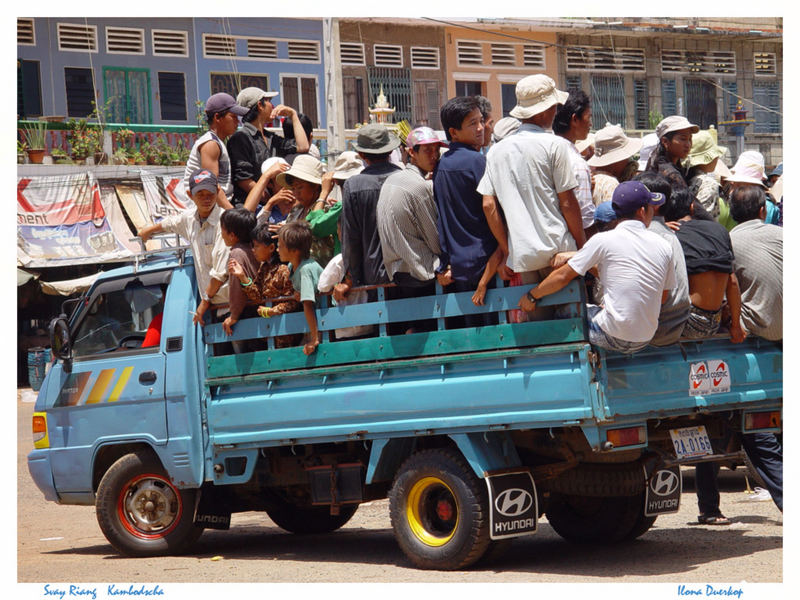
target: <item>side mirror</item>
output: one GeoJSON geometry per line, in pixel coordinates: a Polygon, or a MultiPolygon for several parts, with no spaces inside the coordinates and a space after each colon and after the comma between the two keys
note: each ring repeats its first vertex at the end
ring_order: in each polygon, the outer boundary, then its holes
{"type": "Polygon", "coordinates": [[[49,332],[52,351],[54,356],[64,361],[64,367],[66,372],[71,372],[71,360],[72,356],[71,339],[68,325],[63,315],[53,319],[50,323],[49,328],[49,332]]]}

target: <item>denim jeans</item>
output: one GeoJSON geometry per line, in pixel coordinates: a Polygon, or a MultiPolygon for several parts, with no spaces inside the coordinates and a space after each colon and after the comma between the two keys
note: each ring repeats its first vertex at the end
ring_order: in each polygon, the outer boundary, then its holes
{"type": "Polygon", "coordinates": [[[619,339],[604,332],[596,322],[595,319],[602,309],[599,305],[587,304],[587,313],[589,333],[589,340],[591,344],[622,353],[629,354],[640,350],[647,346],[649,342],[633,342],[619,339]]]}

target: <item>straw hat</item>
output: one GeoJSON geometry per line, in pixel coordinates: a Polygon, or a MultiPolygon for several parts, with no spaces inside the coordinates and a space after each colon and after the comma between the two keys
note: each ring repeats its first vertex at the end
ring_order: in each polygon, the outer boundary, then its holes
{"type": "Polygon", "coordinates": [[[344,151],[336,159],[333,170],[335,179],[345,180],[361,172],[366,167],[358,156],[356,152],[350,151],[344,151]]]}
{"type": "Polygon", "coordinates": [[[554,80],[545,74],[535,74],[521,79],[516,85],[515,89],[517,105],[510,111],[509,115],[518,119],[527,119],[545,111],[555,104],[564,104],[569,96],[568,92],[558,90],[554,80]]]}
{"type": "Polygon", "coordinates": [[[288,175],[314,184],[321,185],[321,180],[323,173],[322,163],[317,159],[307,154],[299,154],[294,160],[290,169],[279,174],[276,178],[276,182],[283,187],[291,187],[285,182],[288,175]]]}
{"type": "Polygon", "coordinates": [[[690,167],[707,164],[718,158],[723,157],[728,148],[718,146],[709,131],[703,130],[694,135],[692,139],[692,147],[689,153],[687,162],[690,167]]]}
{"type": "Polygon", "coordinates": [[[766,189],[766,186],[763,181],[765,177],[765,168],[763,155],[759,152],[755,151],[745,151],[740,155],[731,171],[732,175],[726,179],[730,182],[735,182],[748,183],[760,185],[766,189]]]}
{"type": "Polygon", "coordinates": [[[639,153],[638,168],[639,171],[643,171],[646,169],[647,163],[653,151],[657,148],[659,139],[656,133],[649,133],[642,138],[642,145],[639,153]]]}
{"type": "Polygon", "coordinates": [[[642,139],[630,138],[625,135],[624,131],[620,125],[614,125],[607,123],[606,126],[599,130],[595,135],[595,149],[593,157],[587,161],[590,166],[597,167],[606,166],[626,159],[631,157],[638,152],[642,144],[642,139]]]}

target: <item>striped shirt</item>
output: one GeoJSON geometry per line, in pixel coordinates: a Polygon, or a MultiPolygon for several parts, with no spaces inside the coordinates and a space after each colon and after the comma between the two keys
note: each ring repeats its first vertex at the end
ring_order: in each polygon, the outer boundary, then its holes
{"type": "Polygon", "coordinates": [[[437,228],[437,210],[433,195],[432,181],[425,179],[421,169],[409,163],[405,169],[388,177],[382,186],[377,206],[377,222],[384,264],[387,274],[392,279],[397,272],[406,273],[421,281],[429,281],[435,277],[435,270],[439,263],[440,247],[437,228]]]}
{"type": "Polygon", "coordinates": [[[573,169],[578,185],[573,191],[580,207],[583,228],[587,230],[594,222],[595,203],[593,201],[591,183],[591,171],[589,165],[579,152],[574,144],[565,139],[570,150],[570,155],[573,165],[573,169]]]}
{"type": "Polygon", "coordinates": [[[213,140],[219,145],[220,151],[217,178],[218,184],[228,198],[231,199],[233,192],[233,184],[231,178],[231,165],[230,160],[226,146],[220,139],[215,132],[209,130],[199,138],[197,139],[192,148],[185,168],[183,180],[187,193],[189,188],[189,179],[192,173],[201,167],[201,162],[199,150],[202,145],[213,140]]]}

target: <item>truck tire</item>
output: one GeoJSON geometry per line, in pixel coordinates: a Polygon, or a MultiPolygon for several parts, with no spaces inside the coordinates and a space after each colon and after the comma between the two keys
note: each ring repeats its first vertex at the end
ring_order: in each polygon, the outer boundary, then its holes
{"type": "Polygon", "coordinates": [[[414,454],[405,461],[398,471],[389,494],[391,522],[398,544],[414,565],[424,569],[455,570],[463,568],[474,563],[483,556],[490,544],[487,488],[457,451],[452,449],[428,449],[414,454]]]}
{"type": "Polygon", "coordinates": [[[548,522],[559,535],[569,541],[579,543],[617,542],[629,536],[634,530],[643,511],[644,502],[641,496],[597,497],[575,496],[560,494],[551,494],[546,511],[548,522]]]}
{"type": "Polygon", "coordinates": [[[273,500],[266,512],[272,521],[281,528],[291,533],[300,534],[313,534],[330,533],[344,526],[356,513],[358,505],[354,504],[341,505],[339,515],[330,515],[330,506],[313,506],[301,507],[285,501],[273,500]]]}
{"type": "Polygon", "coordinates": [[[180,553],[193,544],[202,533],[203,528],[192,523],[197,490],[182,490],[173,486],[158,460],[148,452],[135,452],[120,457],[104,474],[99,484],[96,499],[96,515],[102,532],[114,548],[123,555],[141,557],[180,553]]]}
{"type": "Polygon", "coordinates": [[[623,463],[610,465],[600,464],[582,464],[563,472],[557,477],[546,481],[547,489],[552,492],[572,496],[583,496],[600,497],[637,495],[645,491],[645,481],[640,463],[623,463]]]}

